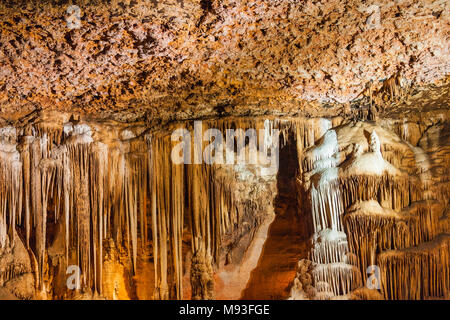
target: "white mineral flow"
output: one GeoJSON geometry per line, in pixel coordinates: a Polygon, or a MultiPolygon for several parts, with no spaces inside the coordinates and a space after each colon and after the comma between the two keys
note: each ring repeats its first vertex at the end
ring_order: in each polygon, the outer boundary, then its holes
{"type": "Polygon", "coordinates": [[[329,298],[333,296],[346,295],[361,284],[359,270],[353,265],[347,263],[348,246],[347,237],[343,230],[341,219],[344,210],[339,181],[339,171],[337,166],[340,160],[339,148],[336,130],[329,129],[323,136],[319,144],[304,153],[303,170],[305,177],[304,181],[309,181],[309,191],[311,202],[311,209],[314,231],[312,242],[311,260],[316,264],[312,273],[317,292],[316,298],[329,298]]]}

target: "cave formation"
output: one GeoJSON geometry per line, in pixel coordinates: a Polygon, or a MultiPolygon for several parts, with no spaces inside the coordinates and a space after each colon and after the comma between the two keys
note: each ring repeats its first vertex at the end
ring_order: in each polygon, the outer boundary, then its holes
{"type": "Polygon", "coordinates": [[[450,284],[450,224],[448,216],[450,140],[448,119],[450,82],[448,1],[319,0],[262,2],[257,0],[95,1],[68,2],[62,1],[1,1],[0,7],[0,299],[347,299],[449,299],[450,284]],[[250,161],[255,156],[265,161],[250,161]]]}

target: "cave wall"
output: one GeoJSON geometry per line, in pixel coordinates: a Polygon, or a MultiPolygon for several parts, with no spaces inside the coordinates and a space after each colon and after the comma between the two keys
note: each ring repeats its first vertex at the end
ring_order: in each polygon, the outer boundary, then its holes
{"type": "MultiPolygon", "coordinates": [[[[66,114],[51,113],[40,116],[41,121],[19,127],[1,127],[1,148],[2,200],[0,225],[2,297],[29,299],[237,299],[250,294],[247,288],[260,264],[275,215],[275,201],[281,181],[276,172],[265,176],[263,166],[246,164],[176,165],[170,159],[173,145],[171,134],[175,128],[193,129],[191,121],[152,129],[143,124],[126,124],[85,121],[66,114]],[[67,268],[71,265],[81,266],[80,290],[69,290],[67,268]]],[[[440,115],[423,123],[380,119],[360,121],[349,120],[342,117],[273,119],[263,118],[213,119],[203,122],[204,128],[265,128],[269,125],[281,130],[279,145],[285,145],[289,140],[295,145],[299,164],[297,169],[284,173],[297,179],[297,190],[290,190],[299,203],[295,219],[299,219],[304,242],[309,242],[310,253],[302,253],[296,276],[292,273],[291,298],[325,299],[350,298],[420,299],[445,297],[448,293],[449,278],[447,201],[448,197],[448,124],[440,115]],[[368,265],[378,265],[380,272],[380,290],[367,290],[368,265]],[[413,273],[415,278],[410,282],[406,281],[413,273]],[[406,290],[405,282],[413,286],[406,290]]]]}

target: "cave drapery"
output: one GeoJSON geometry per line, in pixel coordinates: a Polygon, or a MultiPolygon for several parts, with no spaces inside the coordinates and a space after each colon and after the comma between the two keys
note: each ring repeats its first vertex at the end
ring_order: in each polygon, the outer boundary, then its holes
{"type": "MultiPolygon", "coordinates": [[[[244,226],[258,229],[267,215],[268,205],[256,209],[253,202],[240,202],[234,188],[232,172],[238,172],[245,184],[245,169],[238,165],[218,164],[174,164],[170,159],[173,145],[170,133],[175,128],[190,128],[191,123],[178,124],[156,131],[133,125],[120,128],[113,125],[75,121],[64,115],[54,116],[53,124],[39,123],[18,128],[6,127],[1,130],[1,200],[0,241],[3,254],[20,245],[26,249],[30,261],[13,263],[0,273],[3,284],[30,272],[35,276],[35,289],[46,297],[60,298],[69,297],[66,289],[59,287],[56,280],[58,272],[70,265],[79,265],[81,270],[81,290],[100,297],[104,295],[106,248],[105,243],[112,243],[125,259],[121,263],[127,267],[132,278],[137,273],[139,256],[147,246],[151,247],[153,278],[152,299],[180,298],[210,299],[215,297],[216,273],[231,261],[229,247],[237,246],[248,231],[244,226]],[[189,238],[191,255],[188,261],[183,245],[189,238]]],[[[297,182],[298,216],[311,224],[311,252],[298,263],[298,270],[291,292],[291,298],[306,297],[317,299],[348,297],[355,294],[398,299],[415,299],[446,296],[449,281],[447,221],[444,210],[448,191],[445,184],[437,184],[430,170],[430,162],[437,151],[423,147],[426,136],[414,147],[408,136],[398,137],[407,124],[400,122],[389,124],[390,131],[372,122],[350,121],[338,117],[331,119],[225,119],[204,121],[203,126],[224,130],[230,128],[276,128],[282,130],[278,141],[283,146],[290,137],[294,139],[299,157],[297,182]],[[375,264],[381,269],[379,290],[364,290],[368,277],[367,268],[375,264]]],[[[264,177],[266,184],[276,181],[276,174],[264,177]]],[[[261,192],[254,197],[266,197],[271,195],[261,192]]]]}
{"type": "Polygon", "coordinates": [[[448,117],[450,88],[449,1],[436,0],[306,0],[302,1],[214,0],[145,1],[139,0],[20,1],[0,1],[0,299],[448,299],[450,287],[448,198],[450,150],[448,117]],[[235,133],[231,140],[242,147],[244,159],[235,145],[228,145],[228,129],[235,133]]]}

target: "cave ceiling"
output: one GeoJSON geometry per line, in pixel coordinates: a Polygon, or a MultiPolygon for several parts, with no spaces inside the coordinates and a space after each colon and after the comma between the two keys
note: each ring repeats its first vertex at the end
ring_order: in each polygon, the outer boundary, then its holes
{"type": "Polygon", "coordinates": [[[77,1],[80,25],[68,25],[76,12],[68,12],[69,1],[1,1],[0,6],[0,123],[19,121],[34,113],[50,110],[85,114],[92,117],[130,121],[154,119],[187,119],[205,116],[268,114],[288,115],[302,113],[309,116],[333,115],[372,102],[372,95],[387,89],[409,88],[401,101],[380,97],[386,103],[380,111],[394,117],[402,117],[406,112],[415,113],[425,106],[434,110],[448,103],[449,43],[449,13],[447,1],[358,1],[354,0],[308,1],[279,0],[275,1],[226,0],[122,1],[77,1]]]}

